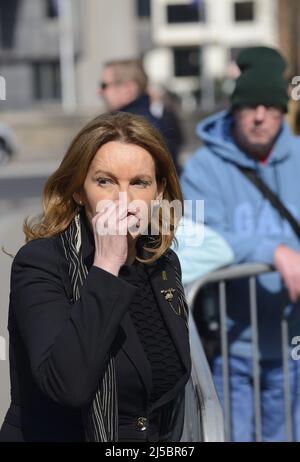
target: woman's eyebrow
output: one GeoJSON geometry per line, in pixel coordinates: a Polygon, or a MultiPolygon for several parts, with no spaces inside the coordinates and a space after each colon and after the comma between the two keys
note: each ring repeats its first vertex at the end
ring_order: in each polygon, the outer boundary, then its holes
{"type": "Polygon", "coordinates": [[[115,176],[112,172],[101,170],[99,170],[99,169],[95,171],[94,174],[94,175],[101,174],[113,177],[115,177],[115,176]]]}
{"type": "Polygon", "coordinates": [[[131,179],[141,179],[139,178],[147,179],[151,180],[152,178],[152,176],[148,174],[140,173],[142,174],[138,174],[136,175],[131,179]]]}
{"type": "MultiPolygon", "coordinates": [[[[143,178],[146,179],[152,179],[152,176],[147,173],[139,173],[141,174],[137,174],[132,177],[131,180],[143,178]]],[[[97,169],[94,173],[94,175],[101,174],[109,176],[113,178],[118,178],[111,172],[97,169]]]]}

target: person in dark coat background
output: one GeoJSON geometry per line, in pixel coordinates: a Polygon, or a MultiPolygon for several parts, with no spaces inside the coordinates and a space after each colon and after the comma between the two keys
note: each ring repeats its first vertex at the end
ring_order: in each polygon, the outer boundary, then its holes
{"type": "Polygon", "coordinates": [[[150,103],[150,110],[153,115],[158,118],[164,128],[165,134],[168,140],[168,145],[173,157],[178,175],[180,176],[182,169],[179,160],[180,151],[185,141],[184,137],[184,133],[179,115],[179,98],[173,93],[164,88],[160,85],[151,84],[149,89],[150,103]]]}
{"type": "Polygon", "coordinates": [[[43,192],[43,215],[34,221],[25,221],[24,228],[27,242],[18,252],[12,264],[9,314],[11,403],[0,431],[0,442],[77,441],[115,442],[180,441],[184,419],[185,386],[190,377],[191,365],[188,331],[188,311],[181,283],[180,262],[171,247],[176,229],[175,217],[169,215],[167,232],[161,214],[155,215],[158,206],[177,200],[182,205],[182,198],[177,176],[165,144],[158,132],[144,118],[120,112],[99,116],[87,125],[74,139],[60,166],[49,178],[43,192]]]}
{"type": "Polygon", "coordinates": [[[167,120],[157,117],[151,112],[151,103],[148,91],[148,79],[141,60],[135,59],[126,59],[122,60],[113,60],[106,63],[103,70],[102,77],[99,88],[99,93],[104,100],[108,111],[120,111],[127,112],[143,116],[161,132],[172,156],[175,167],[178,174],[180,173],[180,169],[178,161],[178,151],[180,146],[176,146],[177,139],[174,135],[174,131],[178,131],[178,126],[177,124],[172,127],[174,119],[169,117],[167,120]]]}

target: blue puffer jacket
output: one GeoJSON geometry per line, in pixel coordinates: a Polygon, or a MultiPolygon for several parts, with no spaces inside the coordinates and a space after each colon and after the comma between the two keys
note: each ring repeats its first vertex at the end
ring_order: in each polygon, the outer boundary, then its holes
{"type": "MultiPolygon", "coordinates": [[[[251,262],[264,262],[272,265],[275,249],[281,242],[300,252],[300,243],[288,222],[282,219],[278,213],[247,178],[237,169],[238,165],[255,169],[257,173],[280,198],[300,222],[300,139],[292,135],[286,122],[283,122],[280,133],[266,164],[259,163],[240,150],[231,136],[232,119],[230,113],[222,112],[207,119],[198,125],[197,132],[204,144],[187,163],[181,179],[184,198],[193,200],[193,207],[198,199],[203,199],[205,208],[205,223],[221,234],[233,249],[236,263],[251,262]]],[[[300,303],[290,306],[286,291],[277,272],[258,277],[258,311],[260,352],[263,358],[277,358],[281,356],[281,340],[280,319],[283,308],[289,319],[289,338],[300,334],[300,303]]],[[[248,298],[249,292],[245,281],[239,281],[230,284],[228,288],[228,323],[231,353],[240,356],[251,356],[251,335],[248,298]]],[[[192,217],[196,218],[194,206],[192,217]]]]}

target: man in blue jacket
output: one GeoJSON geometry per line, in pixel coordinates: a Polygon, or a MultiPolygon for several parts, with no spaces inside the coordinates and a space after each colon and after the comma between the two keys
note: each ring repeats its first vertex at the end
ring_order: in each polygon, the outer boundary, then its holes
{"type": "MultiPolygon", "coordinates": [[[[254,171],[280,199],[298,221],[300,216],[300,139],[292,135],[284,118],[288,103],[287,84],[283,77],[286,62],[276,50],[265,47],[256,47],[242,51],[237,62],[241,72],[232,95],[230,110],[214,115],[198,125],[197,132],[205,145],[187,162],[182,178],[182,186],[185,199],[204,200],[205,223],[221,234],[234,251],[235,263],[262,262],[276,266],[277,272],[258,277],[258,333],[260,350],[262,431],[263,441],[281,441],[286,440],[280,321],[283,311],[288,320],[289,330],[289,347],[292,348],[292,337],[300,335],[300,241],[290,225],[239,169],[244,166],[254,171]]],[[[230,383],[233,441],[252,441],[254,437],[254,416],[251,338],[248,285],[244,280],[230,283],[227,292],[228,314],[230,383]]],[[[289,374],[291,393],[294,440],[300,441],[300,363],[290,357],[289,374]]],[[[212,364],[217,389],[222,400],[222,356],[217,356],[212,364]]]]}

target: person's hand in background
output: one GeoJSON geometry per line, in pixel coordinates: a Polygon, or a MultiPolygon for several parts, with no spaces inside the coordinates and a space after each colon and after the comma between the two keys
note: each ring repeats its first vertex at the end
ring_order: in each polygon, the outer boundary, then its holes
{"type": "Polygon", "coordinates": [[[283,244],[280,244],[276,249],[274,253],[274,263],[277,270],[278,270],[287,286],[288,291],[291,301],[295,303],[299,299],[300,295],[300,253],[297,252],[283,244]]]}

